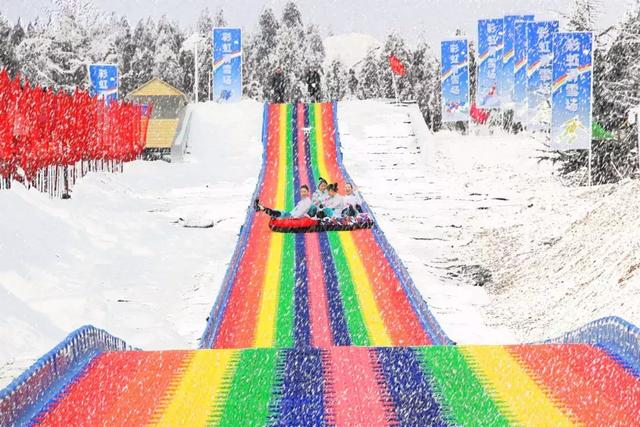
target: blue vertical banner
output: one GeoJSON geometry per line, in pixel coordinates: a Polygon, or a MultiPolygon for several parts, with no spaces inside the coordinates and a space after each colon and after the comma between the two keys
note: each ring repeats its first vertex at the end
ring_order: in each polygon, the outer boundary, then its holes
{"type": "Polygon", "coordinates": [[[548,129],[550,125],[551,113],[552,64],[553,52],[552,46],[553,34],[558,32],[559,25],[558,21],[527,22],[527,90],[528,112],[528,128],[534,130],[548,129]]]}
{"type": "Polygon", "coordinates": [[[516,21],[514,27],[514,83],[512,100],[514,112],[514,120],[521,122],[527,122],[527,116],[528,107],[527,98],[527,21],[516,21]]]}
{"type": "Polygon", "coordinates": [[[478,58],[476,87],[476,104],[481,108],[496,108],[500,107],[500,100],[497,86],[498,72],[498,68],[502,62],[503,42],[503,19],[486,19],[478,21],[478,58]]]}
{"type": "Polygon", "coordinates": [[[554,57],[552,67],[553,68],[551,147],[556,150],[591,149],[592,109],[592,80],[593,58],[593,38],[591,32],[577,32],[573,33],[555,33],[553,39],[554,57]]]}
{"type": "Polygon", "coordinates": [[[469,80],[468,41],[465,39],[456,39],[441,41],[441,84],[442,122],[469,121],[469,80]]]}
{"type": "Polygon", "coordinates": [[[105,99],[107,102],[116,101],[118,98],[119,78],[118,73],[118,66],[114,64],[89,64],[89,73],[90,87],[89,91],[91,95],[105,99]]]}
{"type": "Polygon", "coordinates": [[[506,15],[503,20],[503,33],[504,31],[503,42],[504,46],[502,59],[498,74],[498,92],[500,96],[501,104],[504,107],[513,108],[514,97],[515,75],[516,53],[516,23],[523,21],[533,21],[534,15],[506,15]]]}
{"type": "Polygon", "coordinates": [[[212,57],[213,63],[213,98],[218,102],[236,102],[240,100],[242,95],[242,33],[240,28],[214,28],[212,37],[213,49],[213,53],[212,57]]]}

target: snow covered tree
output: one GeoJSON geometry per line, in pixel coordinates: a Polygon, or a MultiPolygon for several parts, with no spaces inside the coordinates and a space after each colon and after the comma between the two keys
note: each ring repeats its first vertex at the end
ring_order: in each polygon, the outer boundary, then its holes
{"type": "Polygon", "coordinates": [[[419,107],[428,126],[435,130],[441,121],[439,67],[436,58],[434,57],[428,44],[421,41],[412,53],[411,64],[407,76],[412,88],[413,96],[419,107]]]}
{"type": "Polygon", "coordinates": [[[210,82],[212,67],[212,53],[211,44],[212,30],[214,26],[213,21],[209,13],[208,7],[202,10],[197,22],[197,33],[204,40],[198,43],[198,69],[199,73],[198,92],[198,96],[200,100],[205,100],[209,99],[209,95],[211,80],[210,82]]]}
{"type": "Polygon", "coordinates": [[[171,22],[166,16],[162,16],[158,22],[157,31],[155,38],[155,55],[154,60],[153,75],[158,77],[186,93],[191,91],[187,88],[183,87],[183,75],[179,60],[181,47],[184,40],[184,36],[175,23],[171,22]]]}
{"type": "Polygon", "coordinates": [[[400,100],[407,100],[413,98],[413,91],[407,75],[403,76],[394,75],[389,65],[389,57],[392,55],[398,58],[405,66],[407,70],[410,66],[410,53],[403,38],[398,33],[391,33],[387,38],[379,58],[380,64],[380,76],[382,96],[386,98],[395,98],[396,94],[394,88],[393,79],[396,83],[397,95],[400,100]]]}
{"type": "Polygon", "coordinates": [[[228,25],[224,15],[224,10],[221,8],[219,8],[216,13],[216,15],[214,21],[214,26],[217,27],[227,27],[228,25]]]}
{"type": "Polygon", "coordinates": [[[358,78],[359,83],[358,92],[358,97],[361,99],[368,99],[381,97],[381,88],[380,67],[378,59],[376,55],[377,49],[370,49],[367,53],[362,63],[358,78]]]}
{"type": "Polygon", "coordinates": [[[326,80],[326,90],[327,98],[332,101],[338,101],[343,99],[348,93],[348,76],[346,67],[340,59],[334,59],[325,72],[326,80]]]}
{"type": "Polygon", "coordinates": [[[128,84],[133,89],[150,80],[153,75],[155,60],[155,40],[156,29],[155,24],[150,17],[145,21],[139,21],[134,31],[133,36],[134,52],[130,70],[128,74],[128,84]]]}
{"type": "Polygon", "coordinates": [[[275,69],[277,60],[275,53],[276,40],[280,25],[272,9],[266,8],[261,13],[258,20],[258,29],[253,35],[249,36],[244,48],[243,69],[243,85],[245,94],[255,99],[262,100],[269,97],[269,80],[275,69]]]}
{"type": "MultiPolygon", "coordinates": [[[[593,122],[613,134],[613,139],[592,139],[592,172],[593,182],[597,184],[617,181],[632,174],[637,171],[637,128],[628,124],[627,117],[629,110],[640,105],[640,53],[636,47],[640,34],[640,12],[633,9],[617,27],[614,38],[607,51],[606,44],[600,41],[606,34],[594,34],[593,99],[593,122]]],[[[588,152],[584,150],[553,153],[540,157],[559,164],[559,172],[563,175],[583,176],[588,166],[588,152]]],[[[568,19],[570,31],[593,31],[593,24],[601,10],[599,1],[589,0],[578,0],[575,4],[574,12],[568,19]]]]}
{"type": "Polygon", "coordinates": [[[15,45],[12,40],[12,31],[8,21],[0,14],[0,68],[6,68],[12,75],[17,71],[18,63],[15,51],[15,45]]]}
{"type": "Polygon", "coordinates": [[[594,28],[595,22],[597,18],[602,12],[602,4],[600,0],[574,0],[574,9],[572,14],[569,18],[568,26],[571,31],[592,31],[594,28]]]}

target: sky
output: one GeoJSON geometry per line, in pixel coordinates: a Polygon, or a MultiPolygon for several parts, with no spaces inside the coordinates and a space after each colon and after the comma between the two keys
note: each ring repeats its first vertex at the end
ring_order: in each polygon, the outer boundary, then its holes
{"type": "MultiPolygon", "coordinates": [[[[456,29],[461,27],[470,37],[475,38],[477,18],[488,18],[517,13],[533,13],[540,19],[552,19],[571,12],[575,0],[364,0],[298,0],[298,4],[305,22],[318,25],[323,35],[357,32],[369,34],[381,40],[391,31],[399,32],[411,45],[423,39],[435,47],[441,40],[454,35],[456,29]]],[[[113,11],[126,16],[133,22],[150,15],[156,18],[165,14],[171,16],[186,27],[194,25],[202,9],[207,6],[213,14],[217,8],[222,8],[230,26],[239,26],[251,32],[255,27],[258,15],[264,7],[272,7],[278,16],[287,0],[154,0],[150,1],[132,0],[93,0],[93,4],[106,11],[113,11]]],[[[13,22],[19,17],[27,21],[39,15],[44,15],[52,0],[2,0],[0,11],[13,22]]],[[[621,19],[637,0],[601,0],[602,12],[596,25],[603,30],[621,19]]]]}

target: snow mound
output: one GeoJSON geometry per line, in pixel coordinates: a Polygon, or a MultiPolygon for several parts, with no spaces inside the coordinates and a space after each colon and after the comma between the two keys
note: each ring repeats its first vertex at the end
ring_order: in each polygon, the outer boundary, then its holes
{"type": "MultiPolygon", "coordinates": [[[[581,214],[564,229],[543,239],[532,238],[530,243],[516,250],[506,242],[520,233],[512,227],[494,229],[482,242],[489,247],[498,249],[488,262],[498,277],[495,290],[500,294],[490,312],[497,318],[509,318],[520,336],[536,339],[557,335],[598,318],[613,315],[619,316],[635,324],[640,324],[640,228],[640,182],[627,180],[618,184],[582,189],[568,189],[574,198],[589,202],[581,210],[581,214]]],[[[540,217],[531,227],[545,227],[545,218],[540,217]]],[[[571,204],[564,204],[565,209],[572,209],[571,204]]]]}
{"type": "Polygon", "coordinates": [[[334,59],[340,59],[348,69],[353,67],[360,61],[364,59],[368,51],[381,45],[380,41],[371,35],[359,33],[347,33],[338,35],[331,36],[324,39],[325,55],[325,67],[329,65],[334,59]]]}

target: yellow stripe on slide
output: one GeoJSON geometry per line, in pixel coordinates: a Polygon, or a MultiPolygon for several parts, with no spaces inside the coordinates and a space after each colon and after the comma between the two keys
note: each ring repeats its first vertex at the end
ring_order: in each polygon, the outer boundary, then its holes
{"type": "Polygon", "coordinates": [[[531,377],[525,372],[517,361],[502,346],[463,346],[459,349],[465,356],[469,364],[478,375],[486,389],[496,402],[500,410],[511,423],[519,425],[536,426],[569,426],[573,425],[569,418],[557,408],[553,402],[531,377]]]}
{"type": "Polygon", "coordinates": [[[239,350],[200,350],[196,351],[173,396],[157,424],[163,426],[185,425],[194,426],[203,426],[208,424],[216,403],[223,403],[227,394],[226,385],[224,381],[230,372],[234,371],[237,360],[234,356],[239,350]]]}
{"type": "Polygon", "coordinates": [[[363,317],[365,325],[368,331],[372,346],[391,346],[392,342],[391,338],[386,328],[379,309],[376,302],[372,287],[358,250],[352,236],[349,231],[337,232],[344,250],[353,283],[363,317]]]}
{"type": "Polygon", "coordinates": [[[331,183],[332,182],[338,178],[329,176],[326,166],[325,160],[324,143],[324,134],[321,103],[318,103],[313,104],[315,119],[316,144],[317,150],[317,160],[319,172],[324,179],[331,183]]]}
{"type": "MultiPolygon", "coordinates": [[[[257,321],[254,347],[273,347],[274,342],[280,280],[284,237],[282,233],[270,233],[266,270],[257,321]]],[[[288,105],[284,104],[280,106],[279,135],[278,176],[275,204],[275,209],[284,209],[285,205],[286,174],[287,162],[287,129],[288,105]]]]}

